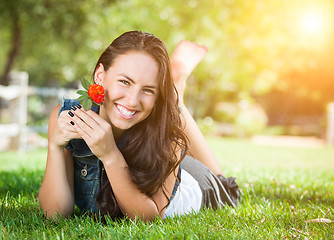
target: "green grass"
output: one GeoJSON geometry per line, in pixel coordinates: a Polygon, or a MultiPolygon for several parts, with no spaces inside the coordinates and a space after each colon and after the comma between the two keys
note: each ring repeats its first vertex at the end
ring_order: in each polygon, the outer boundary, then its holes
{"type": "Polygon", "coordinates": [[[227,139],[220,139],[210,138],[209,142],[220,161],[226,176],[236,176],[242,191],[242,200],[239,206],[235,209],[228,207],[216,211],[204,210],[196,214],[156,221],[152,223],[137,222],[126,220],[116,222],[108,221],[106,225],[95,222],[88,216],[77,211],[70,219],[62,219],[57,223],[44,219],[35,196],[38,192],[44,172],[46,153],[44,149],[30,152],[24,155],[8,152],[0,152],[0,239],[105,239],[334,239],[334,223],[316,222],[305,222],[312,219],[325,218],[334,221],[334,148],[301,148],[264,146],[254,145],[246,141],[227,139]]]}

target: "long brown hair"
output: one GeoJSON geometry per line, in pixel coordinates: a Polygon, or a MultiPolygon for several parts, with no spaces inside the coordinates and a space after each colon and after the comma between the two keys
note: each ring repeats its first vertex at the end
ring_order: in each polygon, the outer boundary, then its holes
{"type": "MultiPolygon", "coordinates": [[[[148,54],[155,59],[159,66],[158,83],[158,97],[150,115],[143,121],[132,127],[130,131],[131,135],[125,148],[121,151],[127,163],[133,182],[137,185],[141,192],[151,196],[161,188],[169,202],[164,187],[164,182],[171,173],[175,174],[175,170],[179,165],[186,153],[188,148],[187,139],[182,129],[180,115],[178,108],[178,101],[177,92],[173,82],[171,71],[169,56],[165,46],[161,40],[149,33],[145,33],[138,31],[131,31],[123,34],[113,41],[102,54],[97,62],[94,73],[101,62],[106,71],[110,68],[117,56],[134,50],[148,54]],[[183,148],[183,156],[176,156],[176,148],[183,148]]],[[[122,212],[119,208],[109,181],[106,181],[98,193],[96,201],[102,215],[109,214],[113,219],[122,216],[122,212]]]]}

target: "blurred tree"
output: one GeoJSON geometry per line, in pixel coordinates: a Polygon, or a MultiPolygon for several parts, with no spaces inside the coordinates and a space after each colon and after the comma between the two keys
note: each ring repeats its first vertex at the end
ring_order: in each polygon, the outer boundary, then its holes
{"type": "MultiPolygon", "coordinates": [[[[11,41],[12,45],[10,50],[8,54],[7,62],[5,64],[4,70],[2,75],[0,78],[0,84],[4,85],[8,85],[8,75],[11,68],[14,62],[14,60],[18,53],[20,45],[21,39],[21,27],[19,21],[19,17],[17,12],[15,8],[15,4],[14,1],[2,1],[0,4],[1,14],[0,16],[4,19],[6,18],[10,20],[11,24],[11,30],[12,36],[11,41]]],[[[4,22],[2,22],[2,26],[4,26],[4,22]]]]}
{"type": "Polygon", "coordinates": [[[4,67],[1,78],[0,84],[8,85],[8,72],[15,67],[21,70],[28,70],[33,84],[44,84],[49,80],[71,81],[80,74],[87,71],[87,57],[81,59],[81,54],[92,41],[90,30],[90,21],[94,14],[90,14],[92,9],[96,9],[95,14],[99,14],[99,12],[105,5],[110,6],[115,1],[111,0],[80,0],[76,1],[62,0],[5,0],[0,2],[0,17],[2,24],[2,32],[5,33],[1,41],[6,41],[5,48],[9,52],[7,58],[3,57],[1,63],[4,67]]]}
{"type": "MultiPolygon", "coordinates": [[[[120,1],[102,0],[80,0],[76,1],[64,0],[5,0],[0,2],[0,19],[2,26],[0,30],[0,42],[2,49],[0,60],[0,67],[6,70],[11,68],[29,71],[30,83],[35,85],[70,84],[91,73],[98,56],[114,38],[123,32],[136,29],[153,33],[165,42],[170,54],[180,40],[187,39],[207,46],[209,50],[208,54],[189,79],[186,100],[196,118],[211,116],[216,120],[235,121],[222,113],[222,102],[234,102],[260,100],[268,113],[282,114],[286,112],[310,112],[310,105],[315,110],[311,113],[319,113],[327,101],[334,100],[332,61],[334,61],[333,34],[327,36],[311,37],[301,33],[295,23],[301,10],[315,2],[311,0],[211,0],[207,1],[193,0],[186,1],[170,0],[124,0],[120,1]],[[19,29],[22,34],[15,34],[15,29],[19,29]],[[10,57],[4,56],[5,52],[15,57],[10,57]]],[[[332,0],[318,0],[317,4],[323,5],[329,12],[334,11],[332,0]]],[[[327,28],[334,30],[332,17],[327,28]]]]}

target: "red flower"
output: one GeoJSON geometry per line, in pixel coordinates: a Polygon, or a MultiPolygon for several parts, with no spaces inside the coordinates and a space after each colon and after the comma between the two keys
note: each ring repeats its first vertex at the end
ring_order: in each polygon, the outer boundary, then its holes
{"type": "Polygon", "coordinates": [[[91,84],[93,85],[90,85],[88,90],[88,94],[94,102],[98,104],[103,103],[105,94],[104,93],[104,89],[101,85],[95,84],[91,84]]]}

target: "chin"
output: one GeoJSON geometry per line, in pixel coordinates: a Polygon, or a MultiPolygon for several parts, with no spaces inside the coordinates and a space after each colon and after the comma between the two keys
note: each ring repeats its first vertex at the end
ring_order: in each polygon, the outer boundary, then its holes
{"type": "Polygon", "coordinates": [[[124,131],[129,129],[138,123],[134,123],[123,121],[112,121],[111,124],[116,128],[120,130],[123,130],[124,131]]]}

